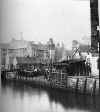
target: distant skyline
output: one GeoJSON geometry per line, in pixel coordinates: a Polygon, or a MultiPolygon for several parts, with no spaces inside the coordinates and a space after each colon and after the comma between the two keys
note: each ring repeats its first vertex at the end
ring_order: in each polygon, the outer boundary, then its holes
{"type": "Polygon", "coordinates": [[[56,42],[64,43],[65,47],[70,48],[72,40],[76,40],[81,41],[85,37],[89,37],[90,35],[91,28],[90,23],[90,2],[85,0],[81,1],[77,0],[1,0],[0,3],[0,42],[7,42],[11,40],[11,38],[20,39],[21,37],[20,31],[21,32],[23,32],[23,39],[28,40],[35,41],[39,41],[43,43],[45,43],[47,42],[49,38],[53,38],[54,42],[58,43],[56,42]]]}

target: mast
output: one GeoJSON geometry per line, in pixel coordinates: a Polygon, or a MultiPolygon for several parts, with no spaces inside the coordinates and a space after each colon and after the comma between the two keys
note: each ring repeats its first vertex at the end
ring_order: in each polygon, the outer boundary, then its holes
{"type": "Polygon", "coordinates": [[[99,25],[99,11],[98,4],[99,0],[90,0],[90,5],[91,19],[91,43],[92,53],[98,53],[99,57],[98,62],[99,76],[99,93],[100,91],[100,28],[98,30],[97,27],[100,27],[99,25]]]}

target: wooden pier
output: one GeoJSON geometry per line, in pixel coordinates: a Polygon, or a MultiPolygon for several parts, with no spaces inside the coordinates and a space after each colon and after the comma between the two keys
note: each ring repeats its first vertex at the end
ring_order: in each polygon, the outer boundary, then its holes
{"type": "Polygon", "coordinates": [[[94,96],[92,95],[98,95],[99,93],[99,79],[94,77],[78,76],[67,76],[67,74],[66,73],[62,73],[54,72],[50,75],[51,76],[47,78],[44,76],[31,77],[31,74],[29,77],[26,75],[21,75],[19,78],[18,74],[17,76],[15,72],[9,72],[9,73],[5,71],[4,71],[2,75],[2,79],[5,81],[15,81],[22,82],[27,84],[28,83],[32,85],[36,84],[37,85],[40,87],[48,87],[56,89],[64,90],[76,93],[79,94],[77,93],[82,94],[94,96]],[[59,76],[61,77],[58,77],[59,76]]]}

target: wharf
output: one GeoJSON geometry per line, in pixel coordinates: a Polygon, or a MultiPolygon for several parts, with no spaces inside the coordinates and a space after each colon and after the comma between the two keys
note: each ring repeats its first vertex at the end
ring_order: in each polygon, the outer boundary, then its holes
{"type": "MultiPolygon", "coordinates": [[[[56,89],[64,90],[69,91],[76,93],[85,94],[85,95],[89,95],[93,96],[94,95],[98,95],[99,93],[99,78],[94,77],[78,76],[68,76],[64,73],[66,75],[59,75],[62,77],[56,77],[60,74],[56,73],[52,73],[51,76],[52,77],[45,78],[45,76],[29,77],[21,76],[20,78],[19,76],[13,77],[9,77],[7,74],[4,81],[17,81],[30,84],[33,85],[35,84],[39,86],[40,87],[48,87],[56,89]]],[[[15,72],[12,72],[12,76],[14,73],[15,72]]]]}

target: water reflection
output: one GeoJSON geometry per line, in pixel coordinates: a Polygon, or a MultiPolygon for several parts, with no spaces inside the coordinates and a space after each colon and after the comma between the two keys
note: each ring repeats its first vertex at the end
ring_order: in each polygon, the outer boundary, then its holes
{"type": "Polygon", "coordinates": [[[2,83],[1,81],[0,94],[0,112],[35,112],[70,112],[99,112],[100,108],[100,103],[99,96],[95,97],[85,96],[81,95],[77,95],[66,92],[55,90],[45,88],[45,89],[34,86],[28,86],[17,82],[11,83],[2,83]]]}

